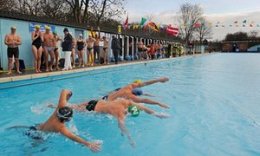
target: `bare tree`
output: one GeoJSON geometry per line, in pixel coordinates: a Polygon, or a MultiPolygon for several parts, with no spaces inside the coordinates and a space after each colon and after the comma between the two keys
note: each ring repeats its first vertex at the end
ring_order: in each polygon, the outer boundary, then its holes
{"type": "Polygon", "coordinates": [[[208,21],[204,18],[201,18],[199,22],[199,24],[200,26],[195,29],[197,30],[195,30],[198,38],[199,40],[199,42],[201,45],[204,39],[208,39],[211,38],[212,34],[212,27],[208,21]]]}
{"type": "Polygon", "coordinates": [[[100,26],[100,23],[102,19],[109,19],[115,17],[121,17],[121,15],[125,13],[124,6],[124,4],[125,0],[92,0],[91,11],[96,20],[95,21],[96,26],[100,26]]]}
{"type": "Polygon", "coordinates": [[[16,1],[17,5],[17,9],[15,9],[21,13],[31,15],[38,16],[42,15],[42,5],[41,0],[18,0],[16,1]]]}
{"type": "Polygon", "coordinates": [[[188,44],[191,40],[193,36],[194,38],[194,33],[196,29],[194,26],[195,24],[199,22],[202,17],[203,12],[202,8],[199,5],[195,4],[195,5],[188,3],[184,3],[186,4],[181,5],[178,17],[178,19],[180,27],[179,29],[180,33],[182,39],[184,39],[186,44],[188,44]]]}
{"type": "Polygon", "coordinates": [[[69,13],[70,9],[68,9],[68,4],[63,2],[65,1],[63,0],[41,0],[42,4],[42,7],[41,8],[44,15],[44,16],[52,18],[64,18],[65,14],[69,13]]]}
{"type": "Polygon", "coordinates": [[[15,1],[13,0],[7,0],[9,1],[4,0],[0,0],[0,10],[7,11],[12,11],[13,9],[14,4],[15,6],[15,1]]]}
{"type": "Polygon", "coordinates": [[[65,0],[66,3],[69,4],[70,8],[74,18],[75,18],[75,22],[80,24],[85,23],[86,23],[88,16],[89,10],[88,12],[90,1],[91,0],[65,0]]]}

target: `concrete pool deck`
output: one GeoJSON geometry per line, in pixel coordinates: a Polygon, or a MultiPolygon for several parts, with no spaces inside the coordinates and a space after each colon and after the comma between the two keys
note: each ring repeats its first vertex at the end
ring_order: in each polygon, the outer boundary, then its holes
{"type": "Polygon", "coordinates": [[[178,58],[184,58],[197,56],[206,55],[204,54],[198,54],[194,55],[188,55],[179,57],[167,58],[155,60],[134,61],[130,61],[121,63],[116,65],[117,64],[102,65],[91,67],[80,68],[76,68],[72,70],[66,71],[58,71],[48,72],[38,73],[34,73],[31,71],[26,72],[25,74],[19,75],[13,75],[9,76],[5,74],[2,78],[0,74],[0,84],[3,83],[19,81],[24,80],[31,80],[39,78],[45,78],[55,76],[57,76],[69,74],[86,72],[98,70],[102,69],[106,69],[120,67],[126,66],[133,65],[148,63],[159,62],[171,60],[174,60],[178,58]]]}

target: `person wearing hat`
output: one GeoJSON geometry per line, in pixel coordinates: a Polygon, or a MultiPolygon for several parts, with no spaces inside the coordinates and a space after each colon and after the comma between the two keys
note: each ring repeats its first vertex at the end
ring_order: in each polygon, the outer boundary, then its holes
{"type": "MultiPolygon", "coordinates": [[[[162,119],[164,118],[168,118],[170,116],[167,114],[159,113],[141,104],[134,103],[133,101],[121,98],[117,99],[113,101],[97,100],[91,100],[87,102],[77,105],[73,104],[67,106],[79,112],[91,112],[91,111],[104,114],[109,114],[116,118],[122,135],[126,135],[132,147],[135,147],[135,143],[125,125],[125,120],[128,114],[129,115],[133,117],[138,117],[141,111],[143,111],[146,113],[162,119]]],[[[57,108],[53,105],[49,105],[48,107],[55,108],[57,108]]]]}
{"type": "Polygon", "coordinates": [[[64,30],[63,30],[65,37],[64,35],[64,39],[62,43],[62,51],[64,52],[65,56],[65,61],[63,70],[70,70],[72,69],[71,60],[71,56],[73,45],[72,47],[73,42],[73,38],[71,34],[69,33],[68,28],[64,28],[64,30]]]}
{"type": "Polygon", "coordinates": [[[50,31],[51,28],[49,26],[45,26],[45,33],[43,34],[44,42],[43,41],[44,49],[45,60],[46,72],[54,70],[51,68],[53,67],[55,55],[54,54],[54,37],[52,33],[50,31]],[[51,58],[50,65],[49,62],[49,56],[48,58],[49,54],[51,58]]]}
{"type": "Polygon", "coordinates": [[[22,128],[27,128],[25,135],[37,141],[43,141],[45,132],[46,133],[59,133],[73,141],[82,144],[94,152],[99,152],[101,149],[101,143],[96,141],[94,142],[90,142],[85,140],[79,136],[70,131],[70,129],[66,127],[66,123],[68,123],[73,117],[73,111],[67,104],[72,95],[72,92],[68,90],[62,90],[60,94],[59,102],[57,107],[49,118],[45,122],[31,126],[14,126],[7,129],[22,128]]]}
{"type": "Polygon", "coordinates": [[[11,33],[6,35],[5,38],[5,43],[7,46],[8,65],[8,73],[6,74],[10,75],[12,72],[13,62],[13,58],[14,56],[16,67],[16,72],[19,74],[21,74],[19,67],[19,47],[17,46],[21,45],[21,40],[20,36],[16,34],[16,27],[12,26],[11,29],[11,33]]]}
{"type": "Polygon", "coordinates": [[[166,77],[162,77],[160,78],[143,82],[140,80],[136,80],[132,83],[116,90],[113,92],[103,97],[103,99],[105,99],[109,101],[112,101],[118,98],[125,98],[133,101],[137,103],[142,103],[154,105],[157,105],[163,108],[169,108],[169,106],[160,102],[158,102],[148,98],[143,98],[138,96],[143,93],[137,93],[141,91],[135,89],[150,85],[157,83],[164,83],[170,80],[166,77]]]}
{"type": "Polygon", "coordinates": [[[32,50],[34,57],[34,63],[35,71],[36,73],[40,73],[41,71],[41,60],[43,48],[42,49],[43,36],[41,32],[40,31],[40,25],[35,25],[35,31],[33,31],[31,36],[32,40],[32,50]]]}

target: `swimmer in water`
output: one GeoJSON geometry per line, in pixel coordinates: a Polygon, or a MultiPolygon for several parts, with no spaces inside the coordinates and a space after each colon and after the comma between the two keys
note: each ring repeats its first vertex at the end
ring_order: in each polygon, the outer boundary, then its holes
{"type": "Polygon", "coordinates": [[[117,118],[119,127],[121,131],[122,135],[126,135],[128,138],[132,147],[135,147],[135,143],[132,139],[130,134],[125,125],[125,119],[127,115],[128,114],[129,114],[134,117],[138,116],[141,110],[142,110],[148,114],[153,115],[159,118],[166,118],[170,115],[158,113],[151,109],[144,106],[145,105],[135,103],[130,100],[125,99],[121,98],[117,98],[117,99],[113,101],[97,100],[92,100],[86,103],[84,103],[77,105],[70,105],[69,107],[75,110],[80,112],[93,111],[100,113],[109,114],[117,118]]]}
{"type": "MultiPolygon", "coordinates": [[[[58,106],[50,117],[47,121],[41,124],[34,126],[28,127],[29,129],[26,133],[26,134],[34,139],[41,139],[41,136],[36,136],[34,135],[36,131],[58,133],[60,133],[70,139],[74,141],[82,144],[89,148],[92,152],[97,152],[101,150],[101,143],[95,142],[89,142],[74,134],[66,127],[65,122],[69,122],[73,116],[73,111],[70,107],[66,106],[68,101],[72,95],[72,92],[68,90],[63,90],[61,93],[58,106]]],[[[27,126],[13,126],[15,127],[10,127],[13,128],[24,128],[27,126]]]]}
{"type": "MultiPolygon", "coordinates": [[[[131,100],[134,102],[139,103],[144,103],[148,104],[157,105],[164,108],[169,108],[169,106],[153,100],[146,98],[137,97],[143,94],[141,89],[139,88],[146,86],[151,85],[155,83],[160,83],[158,82],[164,83],[168,81],[169,81],[169,79],[165,77],[164,77],[156,79],[144,82],[143,82],[140,80],[135,80],[133,83],[121,88],[119,88],[113,92],[108,95],[104,96],[102,99],[110,101],[112,101],[118,98],[123,98],[131,100]]],[[[148,95],[149,97],[149,94],[145,94],[148,95]]]]}

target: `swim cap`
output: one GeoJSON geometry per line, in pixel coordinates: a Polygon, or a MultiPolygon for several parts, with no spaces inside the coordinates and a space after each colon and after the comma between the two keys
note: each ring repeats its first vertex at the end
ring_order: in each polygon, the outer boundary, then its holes
{"type": "Polygon", "coordinates": [[[130,116],[135,117],[139,116],[140,112],[139,108],[136,106],[132,105],[128,107],[128,112],[132,115],[130,116]]]}
{"type": "Polygon", "coordinates": [[[137,83],[142,83],[142,81],[140,80],[135,80],[132,82],[137,83]]]}
{"type": "Polygon", "coordinates": [[[37,29],[40,29],[40,25],[35,25],[36,30],[37,29]]]}
{"type": "Polygon", "coordinates": [[[141,96],[143,94],[143,90],[142,92],[141,88],[136,88],[132,90],[132,94],[136,95],[137,96],[141,96]]]}
{"type": "Polygon", "coordinates": [[[45,27],[46,30],[50,30],[50,27],[49,26],[45,26],[45,27]]]}
{"type": "Polygon", "coordinates": [[[64,106],[66,107],[59,108],[57,111],[57,116],[61,122],[65,121],[66,122],[70,121],[73,115],[73,111],[70,107],[64,106]]]}

